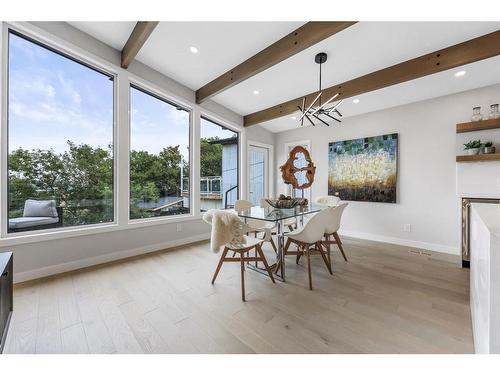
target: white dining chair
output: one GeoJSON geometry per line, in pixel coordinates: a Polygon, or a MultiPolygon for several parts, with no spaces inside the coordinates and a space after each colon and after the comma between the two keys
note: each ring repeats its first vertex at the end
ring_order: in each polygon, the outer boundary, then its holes
{"type": "Polygon", "coordinates": [[[334,208],[327,208],[320,211],[309,220],[301,227],[296,230],[286,234],[287,238],[287,242],[284,251],[284,255],[296,255],[296,262],[298,263],[301,255],[305,255],[307,258],[307,262],[309,285],[309,289],[312,290],[311,260],[310,259],[311,255],[321,255],[326,266],[330,274],[334,274],[332,272],[331,264],[327,258],[327,254],[321,245],[327,223],[326,223],[330,216],[330,212],[328,212],[334,208]],[[297,244],[297,251],[289,251],[289,247],[291,243],[297,244]]]}
{"type": "MultiPolygon", "coordinates": [[[[253,233],[256,238],[257,234],[264,232],[267,230],[273,231],[275,227],[275,223],[262,220],[254,219],[246,219],[246,223],[249,228],[249,233],[253,233]]],[[[236,212],[247,210],[254,206],[250,201],[244,200],[236,200],[234,207],[236,212]]],[[[277,253],[277,248],[272,236],[269,241],[271,244],[275,252],[277,253]]]]}
{"type": "Polygon", "coordinates": [[[345,261],[347,262],[347,258],[344,251],[340,237],[338,233],[339,228],[340,230],[342,214],[349,203],[344,202],[333,208],[329,212],[329,216],[325,228],[324,239],[321,243],[326,247],[328,255],[328,259],[330,260],[330,247],[333,243],[337,245],[345,261]],[[333,235],[334,240],[331,239],[333,235]]]}
{"type": "MultiPolygon", "coordinates": [[[[297,220],[294,216],[293,218],[290,218],[284,219],[282,225],[287,228],[291,231],[293,231],[297,226],[297,220]]],[[[263,208],[266,208],[271,206],[266,200],[266,198],[262,198],[260,202],[260,206],[263,208]]]]}
{"type": "MultiPolygon", "coordinates": [[[[244,278],[245,262],[253,261],[257,262],[261,261],[272,282],[275,283],[273,275],[262,249],[262,244],[270,239],[270,231],[266,229],[264,238],[260,239],[255,237],[251,237],[246,235],[243,236],[243,241],[236,241],[234,237],[224,245],[224,249],[212,279],[211,283],[214,284],[223,264],[223,263],[240,262],[241,282],[241,297],[243,301],[246,301],[245,292],[245,282],[244,278]],[[250,256],[249,251],[255,248],[255,256],[250,256]],[[233,251],[233,257],[228,257],[227,255],[229,251],[233,251]],[[234,254],[239,254],[239,259],[234,257],[234,254]]],[[[240,226],[239,233],[246,233],[252,229],[245,223],[234,213],[226,213],[226,214],[235,216],[235,220],[240,226]]],[[[205,213],[203,216],[203,220],[209,224],[212,225],[210,213],[205,213]]]]}
{"type": "Polygon", "coordinates": [[[333,206],[337,206],[341,200],[340,199],[339,197],[331,195],[326,195],[328,196],[320,196],[315,198],[314,202],[319,205],[333,206]]]}
{"type": "MultiPolygon", "coordinates": [[[[328,196],[320,196],[315,198],[314,201],[315,205],[334,207],[332,206],[337,206],[341,201],[339,197],[330,195],[326,195],[328,196]]],[[[302,225],[317,213],[311,213],[313,214],[308,214],[304,215],[301,221],[302,225]]]]}

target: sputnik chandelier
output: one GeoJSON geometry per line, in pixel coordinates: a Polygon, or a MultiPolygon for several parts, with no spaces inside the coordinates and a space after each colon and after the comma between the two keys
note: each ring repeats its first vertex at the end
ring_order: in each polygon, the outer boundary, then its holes
{"type": "Polygon", "coordinates": [[[327,100],[323,102],[322,93],[323,95],[322,86],[322,64],[327,61],[327,53],[322,52],[315,55],[315,61],[319,66],[319,93],[311,103],[307,104],[305,95],[302,102],[302,106],[297,106],[301,112],[299,119],[300,124],[302,127],[304,123],[304,119],[308,120],[310,124],[314,126],[316,125],[313,119],[315,119],[328,126],[329,126],[327,121],[332,120],[339,122],[342,121],[334,115],[342,117],[342,115],[337,108],[343,102],[340,100],[335,103],[335,99],[341,94],[337,93],[327,100]]]}

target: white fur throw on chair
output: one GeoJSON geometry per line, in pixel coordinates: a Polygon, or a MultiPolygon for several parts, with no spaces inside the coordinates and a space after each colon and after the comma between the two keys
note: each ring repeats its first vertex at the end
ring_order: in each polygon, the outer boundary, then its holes
{"type": "Polygon", "coordinates": [[[234,246],[240,246],[246,243],[246,240],[244,235],[245,231],[245,223],[233,212],[212,209],[204,213],[203,220],[212,225],[211,234],[211,239],[210,244],[212,251],[217,253],[220,249],[220,247],[230,244],[234,246]]]}

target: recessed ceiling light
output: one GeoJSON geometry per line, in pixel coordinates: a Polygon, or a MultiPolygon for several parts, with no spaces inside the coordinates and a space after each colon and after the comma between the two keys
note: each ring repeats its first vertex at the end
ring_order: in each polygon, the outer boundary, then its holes
{"type": "Polygon", "coordinates": [[[357,104],[358,103],[361,101],[358,99],[353,99],[353,103],[357,104]]]}
{"type": "Polygon", "coordinates": [[[197,54],[198,52],[198,48],[194,46],[191,46],[190,48],[190,52],[194,54],[197,54]]]}
{"type": "Polygon", "coordinates": [[[456,78],[457,77],[461,77],[465,75],[466,75],[467,72],[464,70],[460,70],[462,71],[459,71],[454,74],[456,78]]]}
{"type": "Polygon", "coordinates": [[[292,116],[291,118],[292,120],[296,120],[296,116],[292,116]]]}
{"type": "Polygon", "coordinates": [[[259,91],[257,90],[253,90],[253,94],[256,95],[260,94],[259,93],[259,91]]]}

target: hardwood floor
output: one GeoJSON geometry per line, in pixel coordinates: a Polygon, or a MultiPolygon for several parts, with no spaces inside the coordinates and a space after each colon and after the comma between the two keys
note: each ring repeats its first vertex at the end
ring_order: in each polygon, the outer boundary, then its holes
{"type": "MultiPolygon", "coordinates": [[[[205,242],[17,285],[14,294],[14,312],[4,353],[469,353],[473,351],[468,292],[469,272],[448,261],[447,256],[434,253],[430,256],[414,254],[410,248],[374,242],[344,238],[344,245],[349,262],[345,263],[338,251],[333,253],[333,277],[329,274],[320,256],[313,259],[313,291],[308,290],[305,262],[295,265],[295,256],[287,260],[287,282],[274,285],[263,275],[247,270],[246,277],[247,302],[241,302],[239,264],[224,264],[215,285],[209,284],[220,255],[213,254],[205,242]]],[[[268,248],[266,252],[270,259],[272,250],[268,248]]]]}

